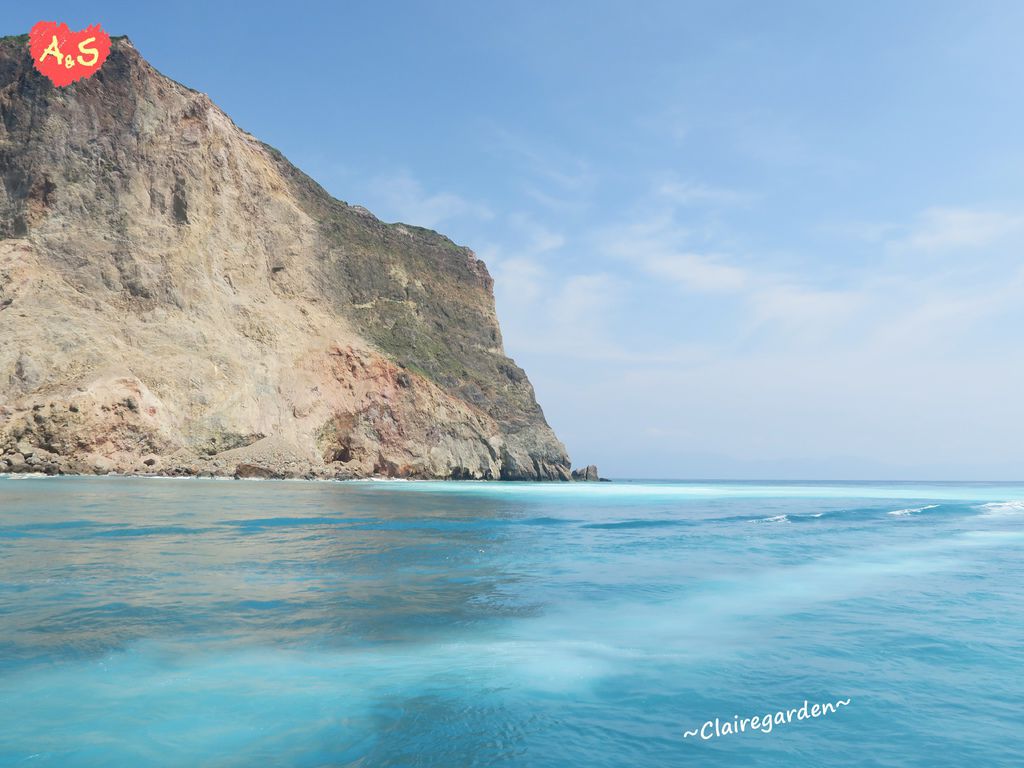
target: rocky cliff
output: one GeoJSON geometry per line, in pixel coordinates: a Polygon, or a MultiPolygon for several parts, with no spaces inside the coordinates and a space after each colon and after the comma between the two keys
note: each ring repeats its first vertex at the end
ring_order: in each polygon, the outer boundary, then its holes
{"type": "Polygon", "coordinates": [[[58,89],[33,69],[24,35],[0,41],[0,452],[0,471],[127,472],[272,476],[569,479],[569,457],[544,418],[524,371],[504,354],[487,267],[472,253],[431,230],[381,222],[364,209],[334,199],[275,150],[242,131],[206,97],[155,72],[126,38],[116,38],[107,62],[89,79],[58,89]]]}

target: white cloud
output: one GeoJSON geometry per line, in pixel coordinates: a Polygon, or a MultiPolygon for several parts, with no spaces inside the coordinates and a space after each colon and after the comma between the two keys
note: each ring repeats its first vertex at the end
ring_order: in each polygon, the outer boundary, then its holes
{"type": "Polygon", "coordinates": [[[428,228],[436,228],[440,223],[453,219],[467,217],[486,220],[493,219],[493,213],[486,205],[471,201],[457,194],[446,192],[428,193],[417,180],[407,173],[401,173],[393,176],[377,178],[370,183],[369,192],[372,207],[386,218],[428,228]]]}
{"type": "Polygon", "coordinates": [[[707,337],[714,337],[720,355],[729,354],[731,349],[804,351],[809,357],[830,346],[873,345],[878,349],[940,350],[970,338],[977,347],[980,326],[990,324],[992,333],[1001,333],[997,318],[1017,312],[1024,294],[1024,273],[1017,256],[1024,244],[1024,215],[976,208],[929,208],[901,228],[888,225],[885,231],[905,231],[905,236],[876,244],[886,258],[872,260],[868,266],[847,262],[824,283],[820,259],[809,260],[805,271],[796,270],[791,256],[782,265],[769,258],[695,249],[715,245],[715,239],[695,228],[691,217],[679,208],[654,208],[647,216],[622,222],[599,234],[600,252],[630,268],[636,295],[645,293],[644,280],[652,278],[676,286],[689,302],[689,313],[707,313],[707,337]],[[921,266],[920,253],[941,251],[947,257],[942,269],[921,266]]]}
{"type": "Polygon", "coordinates": [[[779,324],[781,332],[820,335],[837,324],[851,319],[864,300],[858,288],[835,289],[818,287],[796,276],[747,260],[743,263],[735,257],[720,253],[699,253],[687,249],[695,235],[685,227],[677,225],[677,217],[671,213],[661,213],[647,219],[631,222],[603,233],[601,239],[605,252],[646,275],[673,284],[688,295],[730,296],[742,302],[732,317],[737,334],[746,334],[767,324],[779,324]]]}
{"type": "MultiPolygon", "coordinates": [[[[514,237],[485,256],[495,272],[500,317],[508,350],[526,366],[549,415],[571,447],[586,448],[586,459],[608,455],[610,468],[640,456],[626,473],[693,474],[695,466],[736,467],[729,474],[765,474],[803,470],[816,475],[908,474],[899,467],[922,466],[934,474],[946,465],[980,473],[1021,454],[1007,425],[1020,422],[1024,407],[1012,393],[1024,386],[1024,364],[1005,352],[1024,316],[1024,270],[1014,256],[1024,244],[1024,226],[1014,213],[976,208],[930,208],[906,221],[872,231],[874,259],[829,259],[826,254],[771,253],[744,245],[734,230],[708,230],[694,206],[720,204],[698,186],[669,190],[656,185],[609,228],[573,237],[524,215],[503,217],[514,237]],[[964,463],[967,442],[980,470],[964,463]]],[[[860,232],[831,232],[836,242],[866,247],[860,232]]]]}
{"type": "Polygon", "coordinates": [[[550,283],[550,276],[543,266],[533,259],[522,257],[514,257],[500,260],[492,257],[487,260],[494,275],[496,288],[502,296],[509,296],[516,305],[532,304],[543,294],[545,285],[550,283]]]}
{"type": "Polygon", "coordinates": [[[530,141],[503,128],[493,128],[490,134],[490,145],[518,156],[531,173],[565,190],[580,191],[592,187],[596,180],[591,164],[586,160],[561,148],[543,147],[535,141],[530,141]]]}
{"type": "Polygon", "coordinates": [[[610,309],[618,301],[618,292],[617,281],[609,274],[588,274],[572,276],[562,284],[554,295],[551,307],[551,314],[556,323],[553,327],[562,329],[576,344],[582,339],[592,342],[600,340],[592,335],[594,329],[604,329],[606,325],[605,319],[610,309]]]}
{"type": "Polygon", "coordinates": [[[825,337],[839,325],[856,320],[856,314],[867,302],[864,294],[860,289],[840,290],[827,290],[799,285],[768,281],[751,294],[749,298],[755,324],[778,324],[792,341],[792,334],[799,333],[804,339],[825,337]]]}
{"type": "Polygon", "coordinates": [[[731,189],[716,186],[690,179],[682,179],[673,176],[662,181],[656,185],[655,194],[677,205],[687,206],[700,203],[721,204],[736,204],[747,200],[747,195],[731,189]]]}
{"type": "Polygon", "coordinates": [[[526,195],[550,211],[563,213],[573,211],[577,212],[585,208],[596,186],[598,179],[592,165],[588,160],[560,147],[553,147],[512,132],[503,127],[492,125],[486,132],[488,150],[505,155],[513,155],[521,177],[518,181],[526,195]]]}
{"type": "Polygon", "coordinates": [[[931,208],[922,213],[915,224],[905,236],[892,241],[893,246],[924,251],[942,251],[981,248],[992,244],[1008,235],[1021,232],[1024,227],[1024,215],[1012,215],[997,211],[960,208],[931,208]]]}
{"type": "Polygon", "coordinates": [[[510,226],[519,236],[524,241],[518,250],[533,255],[537,255],[561,248],[566,243],[566,238],[560,233],[554,231],[540,224],[533,218],[521,213],[514,213],[508,217],[510,226]]]}
{"type": "Polygon", "coordinates": [[[687,253],[655,253],[640,259],[644,269],[652,274],[672,281],[691,291],[714,293],[736,293],[744,290],[751,284],[751,275],[749,271],[725,262],[725,258],[719,255],[687,253]]]}
{"type": "Polygon", "coordinates": [[[506,304],[513,307],[531,304],[547,291],[555,279],[544,263],[551,258],[551,253],[563,247],[567,239],[563,235],[540,224],[533,218],[523,213],[512,213],[504,220],[514,240],[504,246],[490,245],[479,248],[479,255],[489,267],[496,281],[496,291],[506,304]]]}

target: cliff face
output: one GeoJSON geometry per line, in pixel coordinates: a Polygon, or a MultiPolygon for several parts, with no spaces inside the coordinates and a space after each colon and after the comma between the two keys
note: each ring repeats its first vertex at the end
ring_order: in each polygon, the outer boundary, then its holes
{"type": "Polygon", "coordinates": [[[0,468],[79,472],[235,473],[338,477],[385,476],[444,478],[569,479],[569,457],[546,422],[524,371],[504,355],[488,271],[472,252],[427,229],[380,222],[364,209],[335,200],[276,151],[236,127],[208,98],[157,73],[125,38],[115,39],[108,61],[93,77],[59,90],[34,70],[23,38],[0,40],[0,447],[0,468]]]}

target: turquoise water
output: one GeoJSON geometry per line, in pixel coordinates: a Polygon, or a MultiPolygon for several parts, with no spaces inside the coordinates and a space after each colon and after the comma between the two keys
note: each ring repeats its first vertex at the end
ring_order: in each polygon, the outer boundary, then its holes
{"type": "Polygon", "coordinates": [[[1024,765],[1024,559],[1024,485],[622,483],[582,485],[435,483],[325,483],[103,478],[0,478],[0,765],[121,766],[1014,766],[1024,765]],[[684,732],[767,713],[772,728],[704,738],[684,732]],[[774,713],[798,708],[849,699],[833,712],[776,724],[774,713]]]}

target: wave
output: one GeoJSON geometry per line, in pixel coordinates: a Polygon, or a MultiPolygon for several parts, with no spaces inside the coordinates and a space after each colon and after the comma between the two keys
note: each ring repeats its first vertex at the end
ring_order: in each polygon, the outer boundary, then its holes
{"type": "Polygon", "coordinates": [[[579,527],[590,529],[624,529],[665,527],[688,526],[693,525],[692,521],[684,520],[670,520],[658,519],[644,520],[640,519],[615,522],[599,523],[591,523],[585,524],[579,527]]]}
{"type": "Polygon", "coordinates": [[[995,517],[1014,516],[1024,513],[1024,500],[1008,500],[1008,501],[985,503],[979,507],[983,512],[983,516],[990,517],[995,517]]]}
{"type": "MultiPolygon", "coordinates": [[[[970,514],[972,507],[960,504],[936,503],[890,510],[885,507],[865,507],[825,510],[814,512],[792,512],[782,515],[751,519],[747,517],[737,518],[722,518],[721,522],[744,520],[748,522],[769,523],[785,522],[807,524],[840,523],[869,524],[894,517],[899,518],[927,513],[932,514],[970,514]]],[[[1024,512],[1024,500],[1019,505],[1019,510],[1024,512]]]]}
{"type": "Polygon", "coordinates": [[[888,512],[887,514],[893,516],[907,516],[921,512],[930,509],[937,508],[939,504],[933,504],[920,507],[901,509],[888,512]]]}
{"type": "Polygon", "coordinates": [[[547,525],[565,525],[578,523],[578,520],[567,518],[545,517],[533,517],[535,518],[513,519],[507,521],[511,524],[532,525],[542,526],[547,525]]]}

